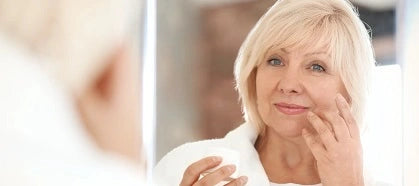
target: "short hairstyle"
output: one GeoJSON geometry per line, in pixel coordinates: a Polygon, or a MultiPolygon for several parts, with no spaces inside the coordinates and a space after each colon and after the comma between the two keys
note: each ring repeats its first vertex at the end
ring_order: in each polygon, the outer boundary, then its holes
{"type": "Polygon", "coordinates": [[[279,0],[264,14],[251,31],[240,48],[238,56],[235,63],[235,73],[236,88],[239,93],[245,120],[256,125],[259,133],[263,134],[265,126],[257,109],[256,100],[256,74],[257,68],[264,58],[269,48],[273,46],[284,48],[307,47],[324,47],[318,44],[327,44],[326,48],[331,55],[332,67],[339,73],[345,87],[349,94],[351,107],[352,112],[359,127],[363,127],[363,116],[368,89],[371,79],[371,73],[375,64],[373,49],[371,43],[371,38],[366,27],[360,19],[356,10],[348,0],[279,0]]]}
{"type": "Polygon", "coordinates": [[[66,87],[76,92],[88,84],[95,76],[102,71],[105,65],[103,63],[111,52],[115,52],[115,46],[119,45],[125,40],[133,40],[139,24],[140,2],[133,0],[0,0],[0,33],[23,46],[36,56],[42,58],[42,64],[58,78],[66,87]]]}

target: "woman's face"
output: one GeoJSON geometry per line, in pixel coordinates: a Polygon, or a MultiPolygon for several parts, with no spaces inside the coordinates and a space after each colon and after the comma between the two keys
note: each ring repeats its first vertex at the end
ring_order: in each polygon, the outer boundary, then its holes
{"type": "Polygon", "coordinates": [[[289,50],[281,48],[271,48],[267,53],[266,57],[257,69],[256,78],[256,85],[257,105],[258,111],[262,119],[267,126],[267,130],[271,130],[283,137],[296,137],[301,136],[302,129],[311,126],[305,116],[309,110],[319,114],[325,111],[337,111],[335,103],[335,98],[337,93],[341,93],[344,97],[349,98],[338,73],[332,70],[331,66],[330,55],[320,49],[299,49],[289,50]]]}

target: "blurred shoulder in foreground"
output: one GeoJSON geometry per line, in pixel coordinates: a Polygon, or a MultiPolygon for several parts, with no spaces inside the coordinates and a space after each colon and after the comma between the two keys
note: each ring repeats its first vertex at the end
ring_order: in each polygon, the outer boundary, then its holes
{"type": "Polygon", "coordinates": [[[144,161],[141,144],[140,103],[140,63],[138,55],[138,31],[140,2],[128,0],[93,0],[89,1],[73,0],[0,0],[0,85],[0,166],[0,185],[143,185],[144,161]]]}

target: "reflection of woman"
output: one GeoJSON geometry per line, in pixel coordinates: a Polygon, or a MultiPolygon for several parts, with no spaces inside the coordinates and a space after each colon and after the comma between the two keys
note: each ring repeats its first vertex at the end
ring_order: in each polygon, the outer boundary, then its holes
{"type": "Polygon", "coordinates": [[[362,123],[362,116],[369,73],[375,63],[368,33],[349,2],[345,0],[283,0],[277,2],[259,21],[248,36],[241,49],[236,62],[235,71],[237,86],[243,105],[246,123],[231,132],[223,139],[209,140],[182,145],[165,156],[156,167],[154,177],[158,185],[214,185],[227,178],[237,169],[242,176],[231,181],[230,185],[277,185],[288,183],[307,185],[319,184],[332,186],[365,185],[362,166],[362,149],[360,141],[358,125],[362,123]],[[203,172],[221,163],[218,157],[208,157],[207,149],[211,147],[219,147],[232,149],[240,152],[240,166],[224,166],[209,174],[202,176],[203,172]]]}

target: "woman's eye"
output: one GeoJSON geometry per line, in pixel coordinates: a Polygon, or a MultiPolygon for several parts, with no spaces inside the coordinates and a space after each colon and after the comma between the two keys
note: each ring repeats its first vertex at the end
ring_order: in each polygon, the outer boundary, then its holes
{"type": "Polygon", "coordinates": [[[310,68],[312,71],[321,72],[325,72],[325,67],[324,69],[321,65],[317,64],[313,64],[313,66],[312,64],[310,68]]]}
{"type": "Polygon", "coordinates": [[[274,58],[275,59],[272,59],[268,60],[268,63],[273,66],[283,66],[284,65],[282,61],[282,60],[274,58]]]}

